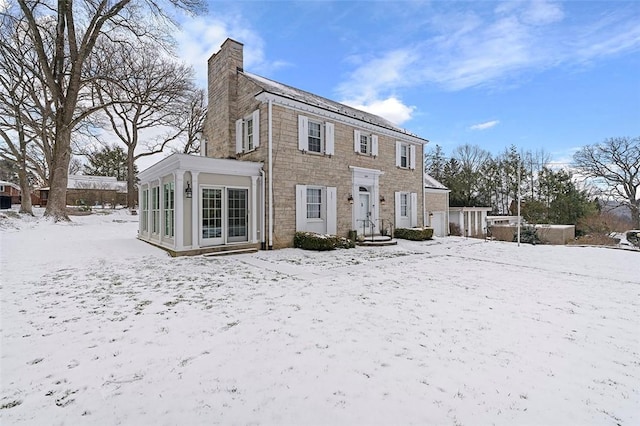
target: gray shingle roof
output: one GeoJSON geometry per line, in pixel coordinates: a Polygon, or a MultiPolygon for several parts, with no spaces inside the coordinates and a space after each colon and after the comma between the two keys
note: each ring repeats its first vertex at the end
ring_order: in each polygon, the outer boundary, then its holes
{"type": "Polygon", "coordinates": [[[420,137],[403,129],[398,127],[389,121],[381,117],[331,100],[263,77],[243,71],[240,73],[260,87],[266,92],[278,95],[313,106],[359,120],[400,133],[420,138],[420,137]]]}

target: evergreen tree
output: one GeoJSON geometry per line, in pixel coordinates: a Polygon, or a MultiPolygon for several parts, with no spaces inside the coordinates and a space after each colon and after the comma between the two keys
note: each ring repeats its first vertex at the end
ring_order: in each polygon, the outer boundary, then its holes
{"type": "Polygon", "coordinates": [[[440,145],[435,145],[434,149],[425,154],[425,172],[441,183],[444,175],[444,168],[447,160],[442,149],[440,145]]]}
{"type": "MultiPolygon", "coordinates": [[[[128,176],[127,167],[127,155],[123,148],[114,144],[113,146],[106,146],[101,150],[87,155],[89,163],[83,167],[85,174],[97,176],[109,176],[116,177],[118,181],[126,181],[128,176]]],[[[133,170],[137,175],[137,167],[133,170]]]]}

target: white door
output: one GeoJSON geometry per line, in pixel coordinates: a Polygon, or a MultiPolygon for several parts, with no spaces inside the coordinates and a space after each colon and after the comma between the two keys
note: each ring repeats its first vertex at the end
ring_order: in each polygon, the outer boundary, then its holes
{"type": "Polygon", "coordinates": [[[223,223],[223,188],[202,187],[200,192],[201,218],[201,245],[217,245],[224,244],[223,223]]]}
{"type": "Polygon", "coordinates": [[[367,235],[371,234],[371,217],[370,198],[370,194],[366,192],[359,192],[359,198],[357,220],[358,230],[357,228],[358,233],[363,233],[367,235]]]}

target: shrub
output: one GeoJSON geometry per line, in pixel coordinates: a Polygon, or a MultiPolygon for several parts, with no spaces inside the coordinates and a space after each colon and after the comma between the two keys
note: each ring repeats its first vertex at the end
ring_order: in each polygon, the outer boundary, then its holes
{"type": "Polygon", "coordinates": [[[637,247],[640,247],[640,231],[636,230],[632,230],[634,231],[630,231],[626,232],[626,237],[627,241],[637,247]]]}
{"type": "Polygon", "coordinates": [[[294,247],[309,250],[319,250],[317,251],[330,250],[341,248],[347,249],[355,247],[355,243],[352,240],[334,235],[321,234],[309,232],[296,232],[294,238],[294,247]]]}
{"type": "MultiPolygon", "coordinates": [[[[520,242],[525,243],[529,243],[533,245],[540,243],[541,241],[537,234],[537,230],[535,226],[522,226],[520,232],[520,242]]],[[[516,230],[513,237],[513,242],[517,242],[518,236],[516,230]]]]}
{"type": "Polygon", "coordinates": [[[430,240],[433,236],[433,228],[396,228],[394,236],[398,238],[416,241],[430,240]]]}

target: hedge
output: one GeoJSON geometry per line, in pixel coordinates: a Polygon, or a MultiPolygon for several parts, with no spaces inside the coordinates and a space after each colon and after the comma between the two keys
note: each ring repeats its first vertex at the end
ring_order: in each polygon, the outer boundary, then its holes
{"type": "Polygon", "coordinates": [[[397,238],[411,240],[416,241],[420,241],[432,239],[433,235],[433,228],[396,228],[394,233],[394,237],[397,238]]]}
{"type": "Polygon", "coordinates": [[[296,232],[294,238],[294,247],[309,250],[316,250],[320,251],[327,250],[333,250],[338,248],[342,248],[346,249],[355,247],[355,242],[346,238],[333,235],[321,234],[310,232],[296,232]]]}

